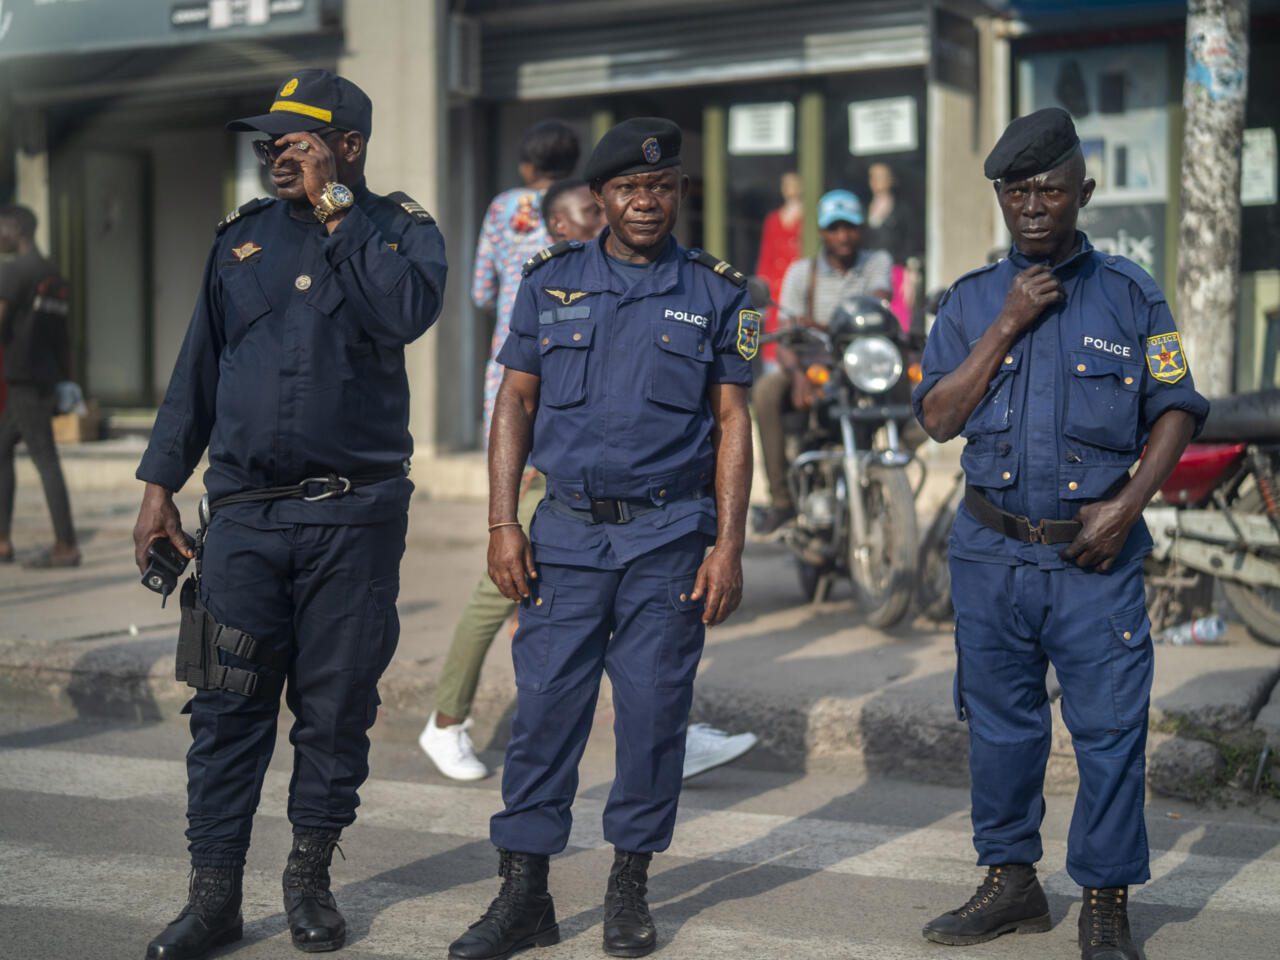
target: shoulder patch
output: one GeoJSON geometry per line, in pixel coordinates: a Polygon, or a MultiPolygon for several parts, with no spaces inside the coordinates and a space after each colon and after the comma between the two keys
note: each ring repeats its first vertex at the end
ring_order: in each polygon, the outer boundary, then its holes
{"type": "Polygon", "coordinates": [[[687,251],[686,255],[689,259],[710,269],[715,273],[723,277],[736,286],[742,288],[747,285],[747,276],[726,261],[720,260],[704,250],[694,248],[687,251]]]}
{"type": "Polygon", "coordinates": [[[559,242],[536,253],[523,264],[522,275],[526,277],[552,259],[573,250],[583,249],[584,245],[578,240],[567,240],[559,242]]]}
{"type": "Polygon", "coordinates": [[[403,192],[398,191],[386,195],[386,199],[390,201],[412,217],[418,224],[432,224],[436,222],[434,217],[420,204],[403,192]]]}
{"type": "Polygon", "coordinates": [[[969,279],[994,269],[1003,262],[1003,258],[993,263],[986,264],[963,274],[952,283],[946,290],[938,301],[939,308],[948,301],[958,286],[963,282],[969,279]]]}
{"type": "Polygon", "coordinates": [[[1138,286],[1144,297],[1150,305],[1163,302],[1167,299],[1159,286],[1147,271],[1136,263],[1122,256],[1114,255],[1101,256],[1103,266],[1112,271],[1122,275],[1138,286]]]}
{"type": "Polygon", "coordinates": [[[252,199],[226,215],[216,226],[216,233],[220,234],[234,222],[246,216],[261,210],[275,202],[273,198],[260,198],[252,199]]]}

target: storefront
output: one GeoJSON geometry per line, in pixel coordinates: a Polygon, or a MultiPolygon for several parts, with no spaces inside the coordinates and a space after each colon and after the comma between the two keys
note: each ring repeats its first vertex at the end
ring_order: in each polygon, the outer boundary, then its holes
{"type": "MultiPolygon", "coordinates": [[[[991,6],[973,2],[936,3],[919,0],[797,0],[787,3],[648,0],[556,3],[501,0],[467,0],[460,8],[479,33],[471,154],[483,161],[462,179],[478,217],[490,195],[514,184],[520,132],[539,119],[555,116],[578,127],[586,149],[613,123],[632,116],[661,115],[680,123],[685,135],[682,157],[693,188],[678,232],[681,242],[706,248],[751,274],[758,267],[764,219],[782,203],[780,182],[784,174],[798,174],[806,212],[826,189],[846,188],[870,201],[868,173],[873,164],[886,165],[896,184],[897,258],[921,264],[931,288],[980,263],[997,236],[990,205],[947,189],[980,169],[981,147],[1001,119],[982,109],[983,93],[1002,84],[1002,64],[992,64],[991,6]],[[941,216],[949,197],[955,201],[955,216],[941,216]]],[[[804,256],[818,252],[817,224],[807,217],[799,241],[804,256]]],[[[487,349],[487,326],[477,321],[476,351],[487,349]]],[[[455,143],[455,157],[469,148],[455,143]]]]}
{"type": "MultiPolygon", "coordinates": [[[[1181,102],[1185,67],[1185,5],[1135,0],[1086,4],[1090,31],[1080,32],[1081,3],[1020,1],[1013,4],[1029,31],[1014,44],[1014,104],[1019,115],[1045,106],[1060,106],[1072,113],[1082,140],[1089,174],[1099,182],[1093,201],[1081,217],[1081,225],[1097,247],[1134,259],[1151,273],[1173,303],[1176,290],[1182,126],[1181,102]]],[[[1277,202],[1277,139],[1280,127],[1280,4],[1264,0],[1252,4],[1241,193],[1242,219],[1239,310],[1236,342],[1235,389],[1244,391],[1280,385],[1280,206],[1277,202]]]]}
{"type": "Polygon", "coordinates": [[[200,3],[147,0],[8,0],[0,29],[0,66],[12,143],[6,147],[16,199],[34,208],[41,220],[40,243],[57,261],[73,285],[73,338],[77,374],[88,395],[108,408],[152,407],[162,394],[189,317],[215,223],[236,203],[263,192],[262,186],[237,180],[237,144],[221,127],[229,117],[259,111],[263,95],[287,73],[304,65],[334,65],[339,49],[332,5],[316,0],[226,0],[200,3]]]}

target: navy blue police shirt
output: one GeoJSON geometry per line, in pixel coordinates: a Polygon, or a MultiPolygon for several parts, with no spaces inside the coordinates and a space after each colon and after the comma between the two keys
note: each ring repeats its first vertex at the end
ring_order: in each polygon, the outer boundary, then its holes
{"type": "MultiPolygon", "coordinates": [[[[1113,497],[1124,484],[1157,419],[1168,410],[1183,409],[1195,417],[1197,433],[1208,411],[1208,402],[1195,389],[1185,353],[1166,299],[1153,279],[1133,261],[1097,252],[1081,233],[1076,253],[1053,270],[1065,291],[1065,301],[1049,308],[1015,342],[961,432],[967,442],[960,461],[968,481],[1002,509],[1032,519],[1071,519],[1084,504],[1113,497]]],[[[999,314],[1015,276],[1034,263],[1014,247],[1005,259],[961,277],[945,296],[923,356],[923,379],[912,394],[916,416],[923,421],[923,399],[938,381],[958,367],[999,314]]],[[[983,526],[962,504],[952,531],[951,550],[959,558],[1010,564],[1034,563],[1047,570],[1070,565],[1059,556],[1065,545],[1026,544],[983,526]]],[[[1137,523],[1116,561],[1121,563],[1148,553],[1152,543],[1144,522],[1137,523]]]]}
{"type": "Polygon", "coordinates": [[[233,519],[265,527],[281,523],[372,523],[405,511],[412,491],[405,469],[412,452],[404,347],[425,332],[440,314],[447,268],[442,235],[426,213],[373,193],[362,183],[354,188],[355,203],[332,234],[309,213],[282,201],[263,200],[221,229],[208,258],[199,298],[137,476],[176,492],[186,483],[207,447],[209,464],[204,480],[210,499],[334,473],[351,478],[379,480],[340,498],[316,503],[292,500],[226,507],[233,519]]]}
{"type": "Polygon", "coordinates": [[[651,267],[630,280],[610,267],[604,245],[608,229],[598,238],[550,259],[524,277],[513,310],[510,333],[497,358],[500,365],[540,377],[539,401],[533,429],[531,463],[548,477],[548,496],[569,509],[540,508],[529,533],[540,561],[612,568],[697,530],[715,536],[713,417],[707,392],[713,383],[749,386],[759,322],[746,291],[695,260],[700,251],[683,249],[673,240],[651,267]],[[591,498],[626,499],[661,507],[623,524],[591,524],[585,511],[591,498]]]}

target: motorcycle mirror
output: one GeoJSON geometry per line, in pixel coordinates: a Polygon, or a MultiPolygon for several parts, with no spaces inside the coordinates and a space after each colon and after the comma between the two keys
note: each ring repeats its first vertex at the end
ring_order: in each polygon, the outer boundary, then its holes
{"type": "Polygon", "coordinates": [[[774,305],[767,282],[758,276],[750,276],[747,281],[747,287],[753,309],[760,310],[774,305]]]}

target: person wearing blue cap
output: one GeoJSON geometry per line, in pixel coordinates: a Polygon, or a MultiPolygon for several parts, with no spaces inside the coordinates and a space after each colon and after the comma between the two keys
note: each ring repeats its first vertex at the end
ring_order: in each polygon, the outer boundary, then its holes
{"type": "Polygon", "coordinates": [[[358,790],[368,776],[369,730],[378,712],[377,682],[396,648],[399,626],[395,608],[412,485],[406,474],[412,447],[404,347],[428,330],[440,313],[446,275],[444,243],[431,215],[404,194],[376,195],[363,179],[373,105],[355,83],[323,70],[300,70],[278,86],[267,113],[228,124],[231,129],[265,132],[253,145],[275,184],[276,198],[250,201],[219,222],[193,315],[136,476],[147,484],[134,533],[136,562],[143,569],[157,540],[196,562],[196,574],[182,587],[178,677],[197,689],[187,708],[193,740],[188,756],[188,844],[192,867],[187,905],[146,948],[149,960],[193,960],[242,937],[242,877],[254,814],[273,749],[282,688],[293,716],[294,771],[287,805],[294,841],[283,876],[284,904],[293,944],[305,952],[336,950],[345,943],[346,925],[330,890],[329,866],[342,829],[354,821],[358,790]],[[207,450],[209,463],[195,552],[173,501],[207,450]]]}
{"type": "MultiPolygon", "coordinates": [[[[792,322],[826,328],[840,304],[851,297],[869,295],[885,300],[892,295],[892,258],[887,251],[862,249],[863,208],[857,196],[848,190],[831,190],[820,198],[816,215],[823,249],[818,257],[798,259],[786,270],[779,299],[784,324],[792,322]]],[[[780,369],[761,378],[753,393],[771,506],[755,530],[762,535],[773,535],[796,515],[786,478],[787,468],[784,416],[789,411],[809,408],[812,391],[794,353],[780,344],[778,354],[780,369]]]]}
{"type": "Polygon", "coordinates": [[[966,437],[961,463],[968,483],[950,541],[958,661],[954,687],[957,714],[969,727],[974,844],[987,874],[970,900],[924,925],[924,938],[948,945],[977,944],[1010,932],[1033,933],[1051,930],[1050,907],[1034,867],[1042,855],[1043,783],[1053,734],[1045,670],[1052,663],[1062,690],[1062,715],[1072,737],[1080,779],[1067,845],[1066,872],[1085,889],[1077,928],[1082,960],[1139,960],[1128,920],[1128,887],[1149,880],[1149,854],[1143,817],[1145,749],[1154,658],[1141,569],[1153,543],[1141,515],[1208,414],[1208,402],[1196,391],[1169,306],[1155,281],[1135,262],[1094,249],[1076,223],[1094,190],[1069,113],[1052,107],[1012,121],[984,164],[1014,244],[1005,258],[960,277],[944,296],[923,357],[923,378],[912,396],[917,418],[935,441],[966,437]]]}
{"type": "Polygon", "coordinates": [[[490,435],[489,572],[502,594],[520,605],[512,646],[518,697],[503,774],[503,810],[491,818],[490,837],[499,852],[500,893],[488,910],[448,948],[453,960],[502,960],[518,950],[557,943],[560,933],[547,883],[551,857],[569,842],[578,765],[589,734],[602,675],[608,671],[613,693],[618,770],[603,815],[604,838],[616,848],[604,895],[603,949],[611,956],[640,957],[657,948],[657,932],[645,898],[650,859],[671,843],[680,792],[689,708],[706,629],[727,619],[742,599],[741,560],[751,468],[751,435],[747,396],[761,325],[740,272],[702,251],[682,249],[672,235],[689,182],[680,170],[680,127],[662,118],[635,118],[615,126],[597,143],[584,173],[609,225],[596,240],[557,242],[528,261],[499,361],[505,368],[490,435]],[[526,533],[516,511],[525,460],[547,475],[547,492],[526,533]]]}

